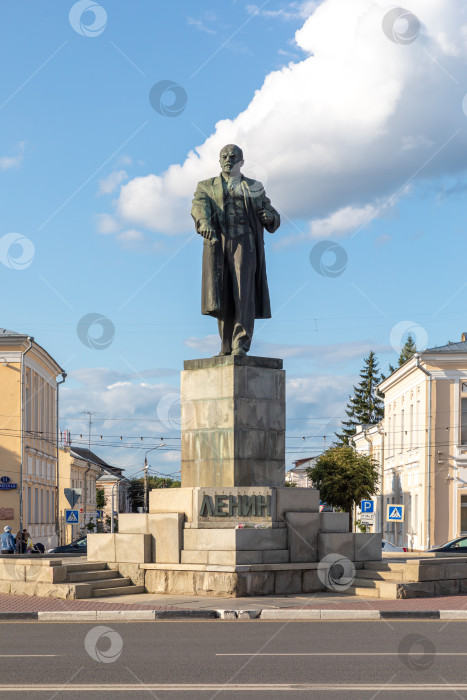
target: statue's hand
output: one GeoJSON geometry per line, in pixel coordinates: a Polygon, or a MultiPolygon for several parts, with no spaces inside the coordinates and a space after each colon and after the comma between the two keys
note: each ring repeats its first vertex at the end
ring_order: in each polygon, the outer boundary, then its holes
{"type": "Polygon", "coordinates": [[[273,214],[264,209],[262,209],[258,211],[258,215],[262,224],[265,225],[269,225],[273,223],[274,219],[274,218],[273,214]]]}
{"type": "Polygon", "coordinates": [[[207,223],[201,223],[199,227],[199,232],[205,239],[213,241],[217,241],[216,231],[207,223]]]}

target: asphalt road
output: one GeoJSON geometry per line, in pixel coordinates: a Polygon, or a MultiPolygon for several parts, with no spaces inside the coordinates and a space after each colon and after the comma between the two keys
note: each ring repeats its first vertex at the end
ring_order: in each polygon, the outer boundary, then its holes
{"type": "Polygon", "coordinates": [[[27,691],[29,700],[44,699],[148,698],[194,700],[269,698],[352,698],[378,700],[414,698],[467,698],[467,622],[449,621],[389,621],[367,622],[341,621],[295,622],[243,621],[158,621],[145,623],[4,623],[0,625],[0,698],[16,698],[27,691]]]}

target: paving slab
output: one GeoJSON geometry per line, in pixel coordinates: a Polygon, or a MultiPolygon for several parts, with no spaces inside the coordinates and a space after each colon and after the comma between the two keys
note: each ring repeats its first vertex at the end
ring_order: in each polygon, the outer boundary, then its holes
{"type": "Polygon", "coordinates": [[[237,610],[249,611],[256,610],[360,610],[400,611],[451,611],[452,616],[456,610],[464,614],[467,609],[467,595],[446,596],[442,597],[398,600],[389,600],[359,597],[357,598],[329,593],[317,593],[286,596],[245,597],[241,598],[224,598],[204,596],[171,596],[152,594],[139,594],[95,599],[73,600],[65,600],[48,597],[29,596],[10,594],[0,594],[0,621],[3,613],[28,613],[52,611],[96,611],[135,610],[182,611],[237,610]]]}

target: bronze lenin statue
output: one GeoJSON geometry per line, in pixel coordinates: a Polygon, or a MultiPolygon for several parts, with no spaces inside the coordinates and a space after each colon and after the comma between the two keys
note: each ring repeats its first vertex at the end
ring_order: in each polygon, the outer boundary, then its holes
{"type": "Polygon", "coordinates": [[[247,355],[252,341],[255,319],[271,318],[270,302],[266,272],[263,231],[274,233],[280,225],[280,216],[272,206],[261,183],[242,175],[240,170],[244,162],[242,150],[236,145],[230,144],[221,149],[220,155],[221,175],[198,182],[191,211],[197,232],[203,237],[202,288],[202,314],[216,316],[221,340],[221,355],[247,355]]]}

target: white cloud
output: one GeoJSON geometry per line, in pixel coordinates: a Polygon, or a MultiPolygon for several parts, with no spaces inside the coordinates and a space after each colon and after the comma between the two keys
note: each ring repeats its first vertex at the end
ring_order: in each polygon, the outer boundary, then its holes
{"type": "Polygon", "coordinates": [[[187,17],[187,23],[192,26],[196,27],[199,30],[203,32],[208,34],[215,35],[217,32],[206,24],[203,20],[191,17],[187,17]]]}
{"type": "MultiPolygon", "coordinates": [[[[360,359],[367,355],[372,350],[378,355],[393,354],[393,348],[389,345],[376,344],[370,341],[361,341],[323,345],[319,344],[314,345],[306,344],[279,344],[269,343],[259,340],[257,335],[254,340],[253,351],[255,355],[267,357],[274,357],[286,359],[303,359],[314,362],[315,366],[320,367],[327,366],[330,371],[336,365],[346,364],[354,360],[360,359]]],[[[220,348],[220,338],[216,335],[209,335],[201,338],[190,337],[185,340],[185,345],[203,356],[209,356],[218,353],[220,348]]]]}
{"type": "Polygon", "coordinates": [[[18,143],[17,149],[18,153],[14,156],[4,156],[0,157],[0,170],[6,170],[14,168],[19,168],[23,161],[26,144],[26,142],[22,141],[18,143]]]}
{"type": "Polygon", "coordinates": [[[172,164],[164,173],[135,178],[121,188],[117,210],[125,225],[140,226],[169,235],[192,230],[190,203],[197,182],[219,172],[218,155],[220,148],[227,143],[236,142],[244,148],[247,175],[250,162],[266,171],[268,192],[275,206],[289,218],[310,221],[312,231],[335,229],[337,235],[344,232],[344,219],[347,214],[358,221],[389,198],[392,203],[407,190],[406,183],[424,178],[435,179],[446,174],[457,175],[465,169],[464,153],[467,129],[467,118],[462,109],[462,91],[456,83],[463,80],[467,59],[467,6],[455,0],[407,0],[404,6],[420,18],[422,29],[417,39],[408,45],[395,44],[382,31],[382,21],[389,8],[385,0],[324,0],[306,20],[296,35],[296,43],[307,57],[270,73],[245,110],[236,117],[219,121],[212,135],[188,155],[183,164],[172,164]]]}
{"type": "Polygon", "coordinates": [[[377,206],[368,205],[362,208],[355,208],[351,206],[345,207],[335,212],[328,217],[321,219],[317,219],[312,222],[310,228],[310,238],[321,238],[340,237],[360,227],[365,225],[370,221],[378,214],[379,210],[377,206]]]}
{"type": "Polygon", "coordinates": [[[86,416],[80,415],[86,410],[96,411],[93,420],[91,449],[111,463],[127,468],[129,473],[136,471],[135,464],[143,465],[144,451],[164,438],[167,448],[162,448],[152,464],[166,465],[166,473],[176,471],[180,461],[180,443],[178,439],[180,435],[180,407],[177,398],[178,390],[166,380],[172,376],[178,386],[178,371],[168,368],[152,369],[138,373],[109,370],[105,368],[84,368],[70,373],[60,393],[61,428],[71,430],[72,444],[87,446],[88,425],[86,416]]]}
{"type": "Polygon", "coordinates": [[[97,227],[97,231],[102,234],[113,234],[118,232],[121,228],[120,224],[114,216],[109,214],[104,213],[96,216],[97,227]]]}
{"type": "Polygon", "coordinates": [[[305,19],[315,10],[321,0],[306,0],[302,2],[288,2],[285,7],[276,10],[264,9],[257,5],[246,5],[246,11],[250,14],[273,19],[282,19],[287,21],[297,19],[305,19]]]}
{"type": "Polygon", "coordinates": [[[124,181],[128,179],[128,175],[126,171],[122,169],[111,173],[105,178],[99,180],[99,195],[106,194],[110,194],[116,190],[124,181]]]}
{"type": "Polygon", "coordinates": [[[140,231],[136,229],[127,229],[116,236],[117,240],[122,244],[124,248],[131,250],[140,249],[144,245],[148,238],[140,231]]]}

